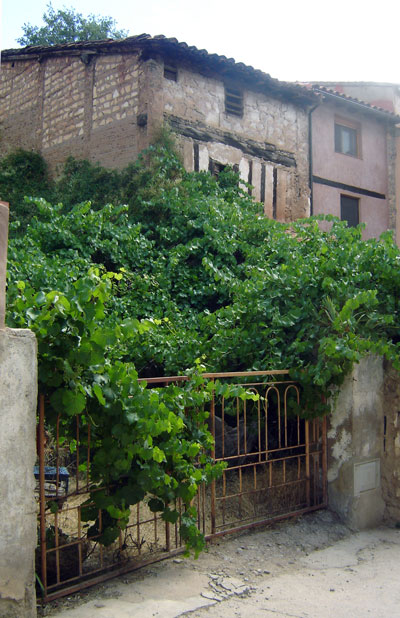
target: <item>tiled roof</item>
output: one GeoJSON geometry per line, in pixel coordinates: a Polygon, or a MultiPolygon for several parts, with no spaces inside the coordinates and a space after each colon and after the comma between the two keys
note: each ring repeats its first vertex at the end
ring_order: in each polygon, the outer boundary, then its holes
{"type": "Polygon", "coordinates": [[[329,98],[333,98],[346,104],[347,103],[361,110],[366,113],[371,113],[375,115],[397,123],[400,123],[400,116],[390,111],[346,94],[319,84],[310,84],[310,88],[316,93],[329,98]]]}
{"type": "Polygon", "coordinates": [[[115,52],[128,52],[138,49],[148,53],[168,54],[177,60],[188,61],[200,67],[201,66],[228,78],[239,80],[258,90],[263,90],[282,98],[287,98],[303,105],[315,103],[318,99],[317,95],[311,90],[299,84],[280,81],[261,71],[222,55],[212,54],[203,49],[199,49],[184,42],[180,42],[176,39],[159,35],[152,37],[148,33],[117,40],[111,39],[92,41],[73,42],[51,46],[30,46],[23,48],[5,50],[1,52],[3,61],[17,59],[55,55],[66,55],[74,53],[89,53],[105,54],[115,52]]]}

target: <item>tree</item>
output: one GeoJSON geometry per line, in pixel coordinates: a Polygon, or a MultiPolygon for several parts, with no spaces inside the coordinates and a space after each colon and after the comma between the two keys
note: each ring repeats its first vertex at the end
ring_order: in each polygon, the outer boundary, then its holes
{"type": "Polygon", "coordinates": [[[128,32],[124,30],[117,30],[115,20],[111,17],[91,14],[85,17],[80,13],[76,12],[74,8],[64,8],[56,11],[50,2],[47,6],[47,12],[43,14],[43,20],[46,25],[41,27],[25,24],[22,27],[24,35],[17,40],[19,44],[26,46],[33,45],[54,45],[77,41],[100,40],[110,38],[120,39],[128,36],[128,32]]]}

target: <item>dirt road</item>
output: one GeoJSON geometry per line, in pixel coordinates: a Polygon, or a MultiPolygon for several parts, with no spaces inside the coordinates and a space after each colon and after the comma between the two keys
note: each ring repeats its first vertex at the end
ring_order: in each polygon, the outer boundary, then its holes
{"type": "Polygon", "coordinates": [[[118,579],[47,607],[42,615],[53,615],[62,618],[169,618],[188,615],[192,618],[230,618],[234,616],[257,618],[395,618],[400,617],[400,530],[388,527],[354,534],[344,526],[328,511],[320,511],[295,520],[222,540],[212,546],[198,560],[175,558],[118,579]]]}

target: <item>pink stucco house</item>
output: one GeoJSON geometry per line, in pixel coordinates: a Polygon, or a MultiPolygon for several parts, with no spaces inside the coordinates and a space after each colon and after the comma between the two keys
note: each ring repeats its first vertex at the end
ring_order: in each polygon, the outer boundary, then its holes
{"type": "Polygon", "coordinates": [[[313,90],[322,97],[321,103],[311,113],[310,133],[311,151],[310,177],[311,197],[311,214],[331,214],[348,221],[348,225],[365,224],[364,238],[379,237],[381,233],[388,229],[396,230],[396,192],[396,148],[395,125],[400,122],[400,118],[394,112],[360,100],[326,86],[313,85],[313,90]]]}

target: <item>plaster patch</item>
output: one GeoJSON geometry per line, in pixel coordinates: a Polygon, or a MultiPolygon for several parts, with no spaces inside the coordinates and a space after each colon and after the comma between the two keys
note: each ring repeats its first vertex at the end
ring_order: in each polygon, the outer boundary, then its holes
{"type": "Polygon", "coordinates": [[[336,441],[332,448],[332,459],[333,461],[328,472],[328,482],[332,482],[338,477],[339,471],[342,465],[352,457],[351,447],[352,438],[351,434],[344,429],[342,429],[340,437],[339,435],[336,441]]]}
{"type": "Polygon", "coordinates": [[[363,445],[361,454],[363,458],[364,457],[368,457],[369,456],[371,451],[369,442],[363,445]]]}
{"type": "Polygon", "coordinates": [[[341,388],[339,393],[334,395],[331,404],[333,408],[333,412],[330,418],[330,428],[328,434],[328,438],[335,438],[337,433],[337,429],[347,421],[347,419],[351,417],[353,400],[353,382],[350,376],[348,377],[341,388]]]}

